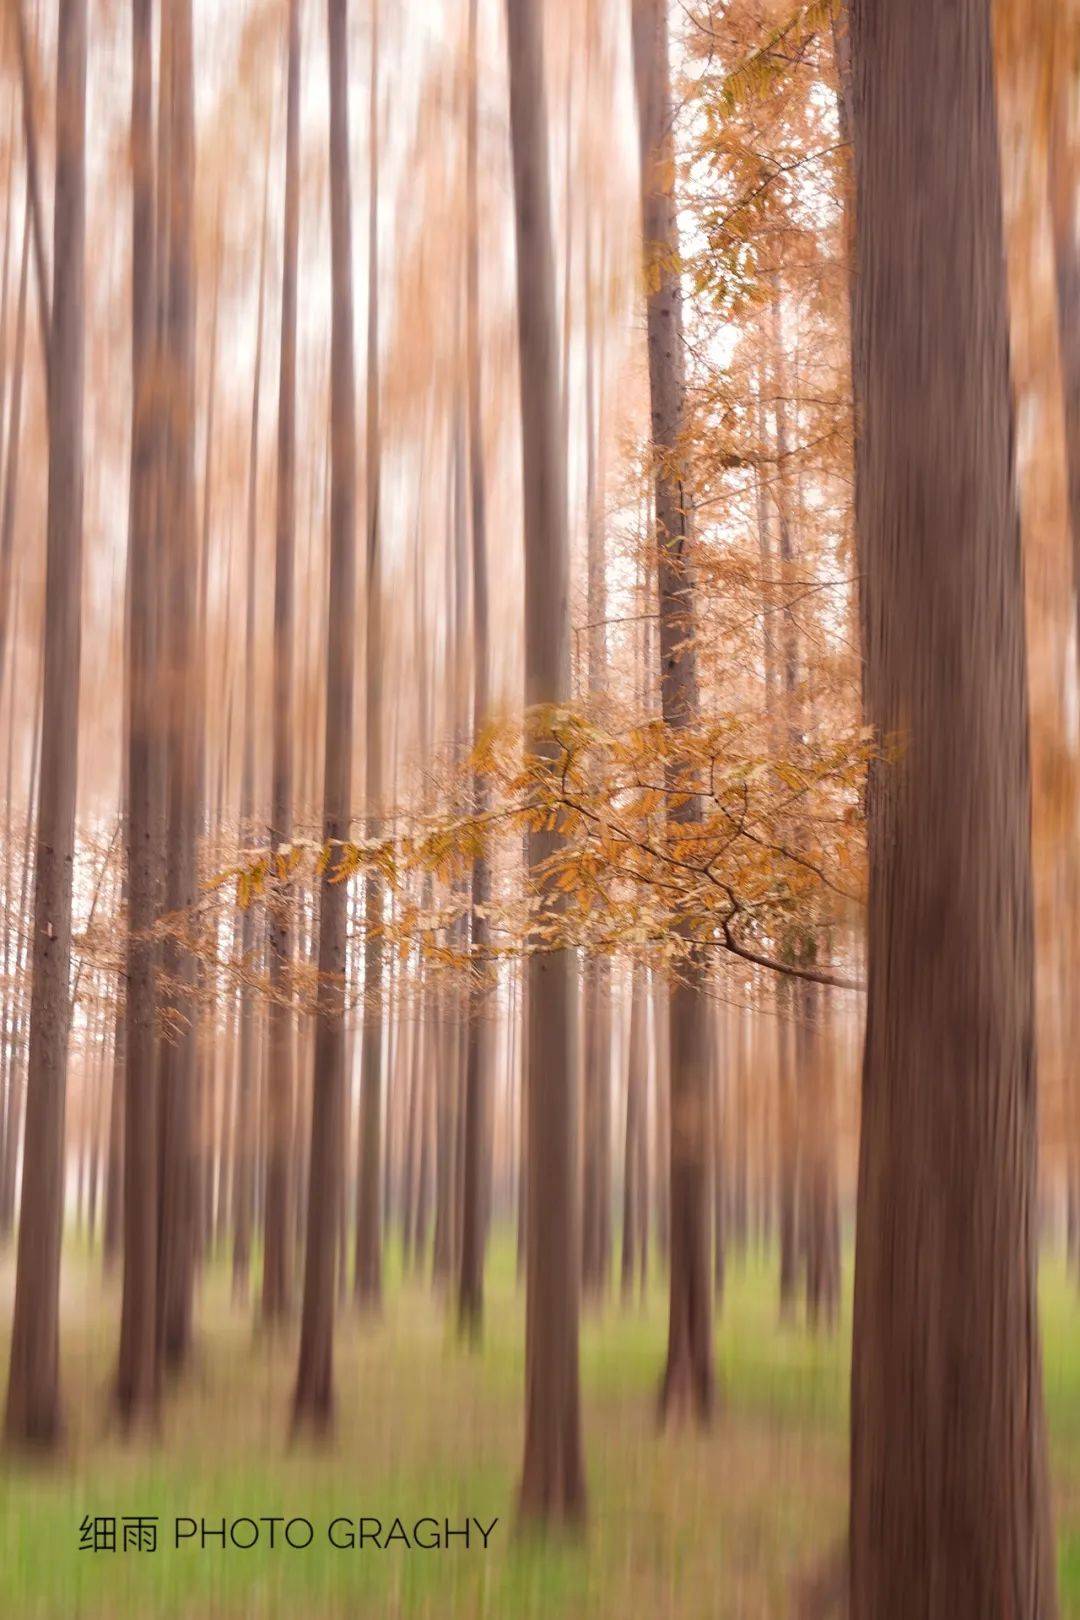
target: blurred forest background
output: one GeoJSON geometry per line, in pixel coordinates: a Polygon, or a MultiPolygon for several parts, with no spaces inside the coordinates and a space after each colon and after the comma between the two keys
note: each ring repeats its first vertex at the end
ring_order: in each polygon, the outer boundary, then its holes
{"type": "Polygon", "coordinates": [[[0,1332],[10,1344],[0,1558],[13,1615],[694,1615],[1037,1620],[1080,1612],[1080,638],[1080,17],[1072,0],[811,0],[2,0],[0,26],[0,1332]],[[490,1552],[92,1555],[77,1546],[86,1513],[255,1514],[500,1517],[490,1552]]]}

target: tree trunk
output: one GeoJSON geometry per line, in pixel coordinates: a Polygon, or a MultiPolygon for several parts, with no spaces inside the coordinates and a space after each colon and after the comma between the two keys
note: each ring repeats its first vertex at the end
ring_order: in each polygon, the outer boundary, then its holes
{"type": "Polygon", "coordinates": [[[197,892],[196,845],[199,813],[196,764],[199,729],[191,580],[197,575],[194,476],[195,271],[194,266],[194,104],[192,0],[173,0],[162,18],[162,141],[168,156],[167,185],[159,171],[158,213],[163,233],[165,311],[163,368],[167,391],[167,445],[162,508],[166,560],[166,593],[164,605],[167,814],[165,904],[175,923],[164,949],[164,968],[172,989],[169,998],[170,1036],[161,1046],[161,1120],[160,1242],[157,1274],[159,1343],[167,1366],[181,1366],[190,1346],[194,1263],[194,1099],[198,1036],[195,960],[183,939],[197,892]]]}
{"type": "MultiPolygon", "coordinates": [[[[349,157],[347,0],[328,0],[332,283],[330,588],[329,593],[323,828],[323,841],[342,840],[349,834],[353,740],[353,679],[356,615],[355,378],[349,157]]],[[[344,1025],[348,885],[331,882],[332,861],[319,888],[319,985],[316,1021],[301,1340],[294,1404],[294,1421],[325,1428],[331,1420],[333,1401],[333,1346],[337,1250],[344,1165],[346,1031],[344,1025]]]]}
{"type": "Polygon", "coordinates": [[[162,815],[157,757],[162,695],[156,684],[157,631],[159,595],[156,501],[160,436],[154,381],[156,364],[154,242],[152,0],[135,0],[132,21],[132,439],[129,528],[127,803],[126,807],[128,922],[124,1028],[123,1284],[117,1394],[121,1416],[129,1423],[154,1414],[160,1385],[156,1321],[159,1103],[155,1037],[157,948],[151,937],[160,895],[162,815]]]}
{"type": "Polygon", "coordinates": [[[856,373],[861,410],[858,489],[867,716],[883,740],[904,736],[903,757],[874,764],[870,795],[869,976],[858,1197],[852,1388],[851,1603],[852,1620],[1047,1620],[1056,1613],[1036,1289],[1036,1090],[1029,754],[1021,535],[1015,495],[1005,256],[989,0],[912,0],[901,8],[853,0],[851,16],[857,180],[856,373]],[[927,220],[934,223],[928,251],[911,254],[927,220]]]}
{"type": "MultiPolygon", "coordinates": [[[[525,1518],[541,1522],[578,1520],[584,1511],[578,1356],[580,1237],[575,1141],[577,1096],[576,964],[571,950],[539,948],[527,957],[528,1174],[525,1441],[520,1508],[525,1518]]],[[[554,751],[532,709],[570,700],[569,563],[565,453],[560,417],[558,326],[556,316],[541,9],[535,0],[507,0],[511,143],[514,183],[524,502],[526,703],[531,711],[525,744],[539,770],[550,764],[554,751]]],[[[559,852],[559,832],[531,828],[528,837],[528,860],[544,904],[557,909],[560,900],[550,877],[536,879],[537,870],[559,852]]]]}
{"type": "MultiPolygon", "coordinates": [[[[647,321],[660,607],[661,706],[665,723],[674,734],[695,724],[699,708],[696,654],[691,497],[686,477],[684,361],[679,246],[674,193],[674,158],[666,0],[633,0],[633,50],[640,128],[642,225],[647,288],[647,321]]],[[[670,989],[670,1276],[668,1353],[660,1397],[663,1420],[708,1419],[713,1398],[708,1206],[710,1087],[708,1008],[704,992],[705,962],[701,946],[683,929],[684,954],[670,989]]],[[[670,815],[670,834],[701,821],[701,801],[695,794],[670,815]]],[[[686,771],[676,759],[668,764],[668,788],[686,794],[686,771]]]]}
{"type": "MultiPolygon", "coordinates": [[[[284,219],[278,436],[276,547],[275,558],[273,749],[271,804],[271,846],[284,848],[292,837],[295,516],[297,291],[300,161],[300,33],[299,0],[289,0],[284,219]]],[[[273,993],[269,1009],[269,1045],[266,1084],[267,1140],[263,1272],[261,1312],[264,1323],[276,1324],[288,1315],[291,1277],[289,1148],[291,1131],[295,1032],[290,976],[294,948],[291,895],[284,891],[268,913],[269,975],[273,993]]]]}
{"type": "MultiPolygon", "coordinates": [[[[366,394],[366,716],[365,783],[368,806],[368,837],[378,837],[383,793],[383,671],[384,643],[382,619],[381,452],[378,345],[379,341],[378,188],[379,156],[379,2],[373,0],[370,77],[367,367],[366,394]]],[[[384,882],[369,872],[365,884],[364,989],[354,1291],[357,1302],[364,1308],[379,1307],[382,1287],[382,1236],[380,1182],[382,1121],[384,989],[384,882]]]]}
{"type": "MultiPolygon", "coordinates": [[[[487,916],[492,881],[486,854],[481,852],[473,862],[470,918],[473,974],[469,991],[467,1042],[464,1080],[462,1222],[458,1304],[460,1329],[475,1340],[479,1335],[482,1318],[486,1226],[485,1205],[493,1007],[493,980],[485,957],[491,937],[487,916]]],[[[473,606],[474,675],[472,729],[474,745],[489,718],[489,620],[485,474],[481,396],[478,182],[478,66],[477,22],[478,0],[469,0],[469,82],[466,137],[466,351],[473,606]]],[[[484,772],[476,771],[473,781],[473,811],[479,817],[485,813],[489,798],[484,772]]]]}
{"type": "Polygon", "coordinates": [[[22,400],[25,369],[25,346],[30,228],[30,216],[28,199],[24,229],[16,319],[14,356],[7,433],[6,467],[0,511],[0,669],[5,665],[9,632],[9,604],[12,598],[11,581],[13,572],[15,528],[19,482],[19,467],[22,436],[22,400]]]}
{"type": "Polygon", "coordinates": [[[5,1432],[16,1445],[55,1443],[60,1433],[59,1334],[60,1251],[64,1200],[64,1122],[69,1021],[69,982],[80,664],[83,531],[84,268],[85,246],[85,140],[87,21],[85,0],[58,0],[56,171],[54,214],[55,320],[49,335],[50,401],[42,765],[36,836],[32,993],[30,1019],[24,1161],[5,1432]]]}
{"type": "MultiPolygon", "coordinates": [[[[26,1015],[23,998],[16,1002],[4,1135],[4,1159],[0,1171],[0,1240],[10,1237],[14,1224],[18,1155],[22,1137],[25,1095],[24,1075],[17,1057],[24,1047],[26,1015]]],[[[27,834],[24,841],[17,917],[21,924],[27,916],[28,895],[33,864],[31,857],[33,842],[30,831],[33,826],[39,796],[42,742],[42,712],[44,656],[40,657],[33,712],[34,723],[30,773],[27,801],[27,834]]],[[[23,980],[28,970],[29,942],[25,936],[15,947],[16,979],[23,980]]]]}
{"type": "Polygon", "coordinates": [[[647,1236],[647,1187],[642,1184],[647,1178],[647,1085],[648,1079],[647,1022],[647,996],[644,967],[635,961],[632,971],[631,998],[628,1043],[626,1122],[624,1160],[621,1274],[621,1292],[624,1303],[632,1297],[639,1273],[644,1290],[647,1236]]]}
{"type": "MultiPolygon", "coordinates": [[[[247,1298],[254,1218],[256,1147],[255,1138],[258,1103],[258,1013],[255,989],[248,976],[255,972],[258,952],[255,903],[248,903],[241,920],[241,955],[245,976],[240,987],[240,1029],[234,1134],[233,1237],[232,1292],[235,1303],[247,1298]]],[[[258,519],[259,435],[269,215],[269,139],[264,181],[255,346],[249,438],[244,660],[244,722],[240,804],[240,842],[254,842],[258,836],[255,809],[255,753],[258,699],[255,674],[256,600],[258,569],[258,519]]]]}

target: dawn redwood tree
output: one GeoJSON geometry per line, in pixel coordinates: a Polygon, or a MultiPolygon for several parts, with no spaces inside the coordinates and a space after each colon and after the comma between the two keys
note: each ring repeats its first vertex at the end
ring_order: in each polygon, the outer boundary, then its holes
{"type": "Polygon", "coordinates": [[[127,630],[128,660],[126,854],[128,930],[126,943],[123,1200],[123,1280],[117,1395],[121,1418],[130,1423],[154,1413],[159,1385],[156,1321],[158,1170],[158,1095],[155,1036],[156,946],[150,935],[157,909],[161,862],[159,776],[155,762],[159,695],[155,683],[158,589],[157,548],[157,415],[154,386],[155,340],[152,0],[135,0],[132,15],[132,397],[127,630]]]}
{"type": "Polygon", "coordinates": [[[31,1001],[22,1187],[5,1433],[13,1445],[55,1445],[60,1433],[59,1328],[60,1253],[64,1202],[64,1126],[69,1025],[72,894],[81,641],[83,530],[84,286],[87,0],[58,0],[53,316],[48,331],[49,423],[43,718],[34,886],[31,1001]]]}
{"type": "MultiPolygon", "coordinates": [[[[292,835],[293,773],[293,711],[297,310],[300,167],[300,0],[289,0],[281,332],[277,453],[277,499],[274,606],[273,711],[273,748],[271,798],[271,848],[286,846],[292,835]]],[[[274,992],[269,1005],[269,1036],[266,1081],[266,1146],[261,1313],[265,1323],[276,1323],[288,1314],[292,1271],[290,1231],[290,1149],[296,1020],[287,1000],[292,996],[289,975],[294,953],[294,934],[289,897],[283,894],[280,904],[268,908],[269,979],[274,992]]]]}
{"type": "MultiPolygon", "coordinates": [[[[332,304],[330,459],[330,573],[328,603],[323,838],[326,844],[349,837],[354,715],[353,685],[356,612],[355,380],[348,110],[348,0],[328,0],[332,304]]],[[[333,1402],[333,1344],[338,1244],[344,1171],[346,1034],[344,1020],[348,884],[332,882],[333,860],[322,878],[319,900],[318,949],[319,988],[316,1018],[303,1301],[294,1415],[296,1423],[325,1429],[331,1421],[333,1402]]]]}
{"type": "MultiPolygon", "coordinates": [[[[576,966],[572,950],[547,948],[541,940],[527,958],[526,1127],[528,1154],[526,1241],[526,1369],[525,1442],[520,1504],[524,1518],[538,1523],[579,1521],[586,1505],[581,1436],[578,1351],[580,1250],[576,1152],[577,1084],[576,966]]],[[[525,747],[541,769],[553,759],[554,745],[532,713],[537,706],[564,703],[571,698],[569,615],[569,547],[565,442],[561,424],[559,335],[556,313],[541,4],[536,0],[506,0],[511,144],[514,189],[525,550],[525,697],[530,713],[525,747]]],[[[530,871],[535,874],[558,851],[560,834],[544,826],[529,829],[527,852],[530,871]]],[[[543,901],[555,907],[559,900],[549,877],[537,879],[543,901]]]]}
{"type": "Polygon", "coordinates": [[[870,796],[869,974],[858,1195],[852,1386],[850,1605],[852,1620],[1048,1620],[1056,1611],[1036,1290],[1036,1080],[1029,758],[1023,571],[1014,472],[1006,276],[990,0],[910,0],[903,6],[852,0],[853,126],[856,165],[855,374],[861,417],[857,487],[867,717],[884,742],[903,741],[873,766],[870,796]]]}
{"type": "MultiPolygon", "coordinates": [[[[640,133],[642,222],[647,300],[647,325],[659,604],[660,697],[663,717],[674,738],[697,720],[699,705],[695,629],[691,494],[687,480],[685,378],[679,248],[674,189],[674,150],[668,45],[667,0],[632,0],[633,50],[640,133]]],[[[705,991],[706,965],[702,948],[686,933],[684,955],[670,989],[669,1028],[669,1210],[669,1339],[660,1399],[662,1419],[707,1421],[713,1402],[708,1184],[711,1070],[709,1012],[705,991]]],[[[669,834],[676,845],[702,818],[699,797],[686,794],[685,771],[677,759],[668,763],[669,787],[686,801],[669,815],[669,834]]]]}

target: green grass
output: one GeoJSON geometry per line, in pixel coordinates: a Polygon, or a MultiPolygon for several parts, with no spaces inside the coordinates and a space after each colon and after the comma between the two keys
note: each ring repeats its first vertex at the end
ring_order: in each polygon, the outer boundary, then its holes
{"type": "MultiPolygon", "coordinates": [[[[710,1436],[659,1437],[654,1422],[656,1384],[664,1346],[664,1290],[655,1285],[643,1309],[612,1306],[584,1324],[582,1350],[590,1518],[584,1539],[541,1547],[513,1535],[514,1496],[521,1443],[522,1317],[509,1243],[499,1241],[490,1260],[485,1344],[476,1353],[459,1346],[429,1288],[392,1276],[381,1321],[364,1324],[345,1311],[338,1354],[339,1426],[329,1448],[288,1444],[286,1422],[295,1345],[256,1340],[247,1314],[229,1308],[227,1277],[215,1270],[203,1291],[195,1365],[167,1400],[161,1442],[124,1445],[108,1427],[107,1389],[115,1345],[118,1298],[85,1253],[69,1260],[65,1280],[63,1367],[69,1442],[60,1461],[36,1467],[6,1465],[0,1480],[0,1611],[19,1620],[290,1617],[491,1617],[495,1620],[636,1620],[636,1616],[765,1620],[788,1613],[793,1582],[820,1564],[842,1537],[846,1508],[848,1319],[832,1341],[776,1325],[775,1268],[764,1260],[733,1268],[715,1342],[724,1407],[710,1436]],[[324,1538],[331,1517],[500,1518],[488,1551],[332,1550],[324,1538]],[[307,1551],[172,1549],[172,1522],[179,1515],[221,1519],[273,1514],[308,1517],[317,1535],[307,1551]],[[156,1554],[94,1554],[77,1550],[83,1515],[159,1514],[163,1544],[156,1554]]],[[[1042,1277],[1046,1375],[1065,1616],[1080,1620],[1080,1304],[1059,1263],[1048,1261],[1042,1277]]]]}

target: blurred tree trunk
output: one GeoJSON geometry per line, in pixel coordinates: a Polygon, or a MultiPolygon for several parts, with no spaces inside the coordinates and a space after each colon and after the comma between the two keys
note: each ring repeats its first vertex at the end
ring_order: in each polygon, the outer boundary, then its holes
{"type": "MultiPolygon", "coordinates": [[[[111,1271],[121,1253],[123,1222],[123,1140],[126,1091],[126,996],[117,996],[113,1034],[113,1071],[111,1080],[106,1153],[103,1233],[103,1257],[106,1271],[111,1271]]],[[[125,887],[122,905],[130,918],[130,910],[125,887]]],[[[124,793],[125,806],[130,796],[124,793]]]]}
{"type": "MultiPolygon", "coordinates": [[[[1057,295],[1058,332],[1063,398],[1073,582],[1077,623],[1077,648],[1080,655],[1080,244],[1077,239],[1078,223],[1077,190],[1080,173],[1080,145],[1070,121],[1070,103],[1075,101],[1076,78],[1069,58],[1055,74],[1049,138],[1049,190],[1057,295]]],[[[1073,1064],[1067,1071],[1065,1103],[1068,1261],[1075,1280],[1080,1284],[1080,1087],[1073,1064]]],[[[1066,1007],[1075,1007],[1075,983],[1069,983],[1062,992],[1066,1007]]],[[[1067,969],[1075,966],[1072,952],[1066,944],[1067,969]]]]}
{"type": "MultiPolygon", "coordinates": [[[[332,288],[330,557],[323,822],[324,843],[349,837],[354,715],[353,686],[357,582],[355,424],[355,379],[349,155],[347,0],[328,0],[332,288]]],[[[328,1427],[333,1406],[333,1344],[337,1253],[343,1179],[346,1087],[344,1007],[348,895],[347,884],[331,882],[333,859],[319,887],[319,983],[315,1041],[302,1323],[294,1412],[296,1422],[328,1427]]]]}
{"type": "MultiPolygon", "coordinates": [[[[13,610],[14,633],[9,639],[10,647],[4,683],[4,696],[7,706],[7,734],[5,766],[3,890],[4,894],[3,993],[0,1003],[0,1207],[3,1200],[4,1165],[7,1157],[7,1130],[11,1111],[10,1100],[16,1074],[15,1034],[18,987],[13,969],[17,962],[22,919],[14,901],[15,873],[15,839],[12,831],[15,787],[14,763],[18,688],[15,649],[18,640],[20,591],[17,585],[13,610]]],[[[4,1242],[6,1235],[0,1220],[0,1245],[4,1242]]]]}
{"type": "MultiPolygon", "coordinates": [[[[12,760],[16,727],[16,658],[19,585],[12,591],[15,519],[22,426],[22,393],[25,364],[25,336],[30,234],[30,197],[26,201],[16,319],[15,344],[7,422],[7,446],[0,512],[0,669],[7,668],[9,714],[7,778],[8,788],[5,811],[5,903],[7,914],[4,949],[3,1056],[3,1088],[0,1100],[0,1246],[11,1236],[14,1218],[14,1182],[21,1117],[22,1080],[17,1054],[17,1037],[21,1019],[18,967],[22,949],[19,937],[25,914],[25,887],[30,845],[29,834],[24,847],[23,891],[18,911],[11,903],[13,872],[13,843],[10,820],[13,801],[12,760]]],[[[34,773],[39,745],[40,713],[34,711],[34,773]]],[[[28,828],[32,824],[33,804],[28,805],[28,828]]]]}
{"type": "MultiPolygon", "coordinates": [[[[257,971],[259,953],[256,922],[257,907],[253,901],[244,908],[241,924],[241,955],[244,975],[240,990],[240,1030],[234,1126],[233,1245],[232,1290],[234,1301],[247,1299],[254,1217],[256,1146],[255,1137],[259,1095],[259,1042],[256,991],[249,978],[257,971]]],[[[270,144],[268,135],[264,179],[254,364],[251,402],[248,477],[244,661],[244,721],[240,803],[240,835],[242,846],[258,840],[255,803],[255,757],[258,702],[255,653],[258,568],[258,516],[259,446],[269,214],[269,166],[270,144]]]]}
{"type": "MultiPolygon", "coordinates": [[[[26,1010],[24,995],[16,998],[6,1109],[3,1162],[0,1166],[0,1242],[10,1238],[14,1227],[15,1198],[19,1150],[22,1138],[25,1096],[25,1067],[17,1060],[25,1045],[26,1010]]],[[[33,863],[32,859],[33,841],[31,831],[34,825],[39,797],[42,741],[42,712],[44,657],[40,656],[33,711],[33,734],[27,803],[26,834],[24,841],[17,919],[23,937],[17,942],[15,954],[16,979],[20,986],[25,980],[29,964],[28,900],[33,863]]]]}
{"type": "Polygon", "coordinates": [[[125,1006],[124,1137],[122,1217],[123,1286],[116,1398],[124,1421],[133,1422],[153,1415],[158,1399],[159,1369],[156,1316],[159,1109],[155,1020],[157,947],[151,937],[160,895],[162,816],[156,760],[163,696],[156,679],[159,598],[157,495],[161,439],[156,374],[155,229],[153,115],[152,0],[135,0],[132,16],[132,451],[130,468],[127,645],[126,875],[128,912],[125,1006]]]}
{"type": "MultiPolygon", "coordinates": [[[[0,263],[0,426],[5,420],[8,376],[7,371],[11,250],[13,233],[13,223],[15,147],[15,117],[13,109],[10,116],[5,179],[5,194],[2,263],[0,263]]],[[[2,467],[0,467],[0,490],[2,490],[2,467]]],[[[27,225],[29,225],[29,211],[27,207],[27,225]]]]}
{"type": "Polygon", "coordinates": [[[0,507],[0,668],[4,667],[9,637],[15,531],[19,483],[19,468],[22,433],[22,400],[25,369],[25,348],[30,232],[30,212],[28,199],[24,226],[15,331],[15,342],[7,432],[7,451],[2,503],[0,507]]]}
{"type": "MultiPolygon", "coordinates": [[[[383,680],[381,456],[379,353],[379,0],[372,0],[369,126],[369,177],[366,417],[366,719],[365,786],[368,809],[367,834],[372,839],[380,833],[383,791],[383,680]]],[[[366,1309],[380,1305],[382,1286],[381,1159],[384,1020],[389,1010],[384,987],[384,886],[381,878],[370,871],[365,882],[364,988],[354,1291],[357,1302],[366,1309]]]]}
{"type": "MultiPolygon", "coordinates": [[[[612,1038],[610,961],[604,954],[587,955],[583,972],[585,1045],[583,1153],[584,1157],[582,1282],[587,1296],[602,1297],[608,1286],[611,1262],[611,1052],[612,1038]]],[[[606,556],[602,482],[598,465],[600,429],[597,406],[597,346],[592,254],[593,221],[587,217],[584,224],[585,408],[587,587],[586,685],[590,706],[602,704],[607,688],[607,629],[606,556]]],[[[591,102],[593,47],[593,12],[591,6],[586,51],[586,100],[591,102]]],[[[599,387],[603,388],[603,367],[601,355],[599,387]]]]}
{"type": "MultiPolygon", "coordinates": [[[[488,1167],[492,1024],[494,1013],[493,979],[485,957],[491,940],[487,912],[491,894],[491,875],[486,854],[482,852],[473,861],[471,899],[472,978],[469,991],[466,1062],[464,1079],[462,1223],[458,1307],[460,1328],[474,1339],[479,1336],[482,1318],[486,1226],[485,1195],[488,1167]]],[[[480,312],[480,256],[478,202],[478,0],[469,0],[469,81],[466,120],[466,256],[465,323],[473,610],[473,694],[472,735],[475,746],[487,724],[489,701],[489,615],[485,471],[481,401],[480,312]]],[[[473,813],[484,816],[490,799],[484,771],[477,770],[473,777],[473,813]]]]}
{"type": "MultiPolygon", "coordinates": [[[[805,1234],[800,1222],[803,1139],[805,1135],[813,990],[807,981],[794,980],[780,991],[785,1027],[778,1031],[778,1203],[780,1250],[780,1314],[785,1321],[794,1316],[805,1234]]],[[[792,450],[788,414],[789,387],[782,322],[782,295],[778,273],[774,273],[769,338],[770,375],[774,397],[776,475],[773,481],[776,516],[778,580],[780,594],[779,685],[773,747],[794,762],[801,750],[800,635],[793,605],[797,592],[796,557],[790,476],[792,450]]],[[[794,963],[808,962],[814,943],[801,931],[795,929],[783,945],[783,956],[794,963]]],[[[797,850],[802,838],[798,828],[792,830],[792,842],[797,850]]]]}
{"type": "MultiPolygon", "coordinates": [[[[647,297],[647,319],[660,609],[661,702],[664,722],[674,734],[695,724],[699,706],[696,656],[691,497],[686,478],[684,353],[678,235],[674,193],[674,157],[666,0],[633,0],[633,54],[640,127],[642,224],[647,297]]],[[[703,950],[684,929],[684,951],[670,989],[670,1118],[670,1280],[668,1353],[661,1391],[661,1413],[664,1420],[707,1419],[713,1400],[710,1276],[707,1197],[709,1149],[709,1034],[703,950]]],[[[668,817],[671,837],[701,820],[701,801],[696,794],[668,817]]],[[[686,793],[686,771],[677,759],[668,764],[668,787],[686,793]]]]}
{"type": "MultiPolygon", "coordinates": [[[[578,1353],[580,1246],[578,1170],[575,1142],[577,1114],[576,964],[571,950],[543,948],[529,955],[527,1003],[528,1171],[525,1442],[520,1507],[527,1520],[576,1521],[584,1511],[578,1353]]],[[[507,0],[511,145],[514,183],[525,544],[525,663],[527,708],[568,702],[571,696],[569,625],[569,546],[564,439],[561,432],[559,371],[541,7],[533,0],[507,0]]],[[[531,875],[559,852],[558,832],[532,828],[527,839],[531,875]]],[[[531,717],[525,744],[539,769],[549,765],[554,754],[541,720],[531,717]]],[[[537,879],[543,905],[558,909],[560,899],[550,877],[537,879]]]]}
{"type": "Polygon", "coordinates": [[[64,1201],[64,1122],[70,1003],[71,921],[81,641],[83,490],[85,147],[87,20],[85,0],[58,0],[56,172],[54,211],[55,317],[47,338],[50,385],[42,767],[36,833],[31,999],[23,1173],[5,1431],[13,1445],[54,1445],[60,1434],[59,1327],[60,1252],[64,1201]]]}
{"type": "Polygon", "coordinates": [[[669,1264],[670,1236],[670,1003],[668,987],[660,972],[655,969],[650,972],[650,1010],[652,1073],[654,1104],[653,1182],[650,1202],[658,1252],[663,1267],[669,1264]]]}
{"type": "Polygon", "coordinates": [[[990,0],[965,0],[946,8],[927,0],[887,8],[852,0],[853,122],[857,160],[856,381],[861,421],[858,490],[867,717],[884,741],[904,735],[904,757],[874,763],[870,788],[869,980],[858,1197],[852,1389],[851,1619],[1049,1620],[1056,1612],[1036,1287],[1036,1089],[1030,787],[1023,567],[1014,475],[1007,288],[990,0]],[[924,220],[935,221],[932,250],[911,254],[924,220]]]}
{"type": "Polygon", "coordinates": [[[624,1158],[621,1263],[621,1294],[624,1302],[630,1301],[639,1278],[642,1293],[646,1279],[648,1219],[647,1172],[647,1094],[648,1072],[647,1021],[647,993],[644,967],[636,961],[632,968],[628,1041],[626,1123],[624,1158]]]}
{"type": "Polygon", "coordinates": [[[718,1312],[722,1307],[726,1283],[727,1245],[730,1193],[726,1148],[728,1141],[728,1099],[726,1081],[735,1067],[728,1061],[730,1053],[730,1022],[726,1005],[719,1000],[710,1011],[710,1122],[714,1307],[718,1312]]]}
{"type": "MultiPolygon", "coordinates": [[[[278,437],[276,545],[275,557],[273,751],[271,806],[271,848],[283,848],[292,838],[296,407],[297,297],[300,165],[300,31],[299,0],[289,0],[284,215],[278,437]]],[[[291,1134],[295,1029],[290,978],[294,948],[291,895],[284,891],[268,912],[269,974],[273,993],[269,1009],[269,1047],[266,1084],[267,1139],[262,1304],[262,1320],[273,1325],[288,1314],[291,1286],[289,1143],[291,1134]]]]}
{"type": "Polygon", "coordinates": [[[181,1366],[190,1347],[194,1261],[194,1132],[198,1018],[195,961],[185,942],[197,889],[196,851],[200,809],[197,797],[198,696],[191,582],[197,575],[194,469],[195,292],[194,233],[194,106],[192,0],[172,0],[162,17],[161,117],[168,127],[160,136],[168,157],[167,187],[159,169],[160,270],[164,292],[163,375],[166,394],[167,431],[161,510],[165,543],[164,636],[167,806],[165,908],[174,920],[165,944],[163,967],[171,988],[166,1012],[171,1032],[160,1048],[161,1116],[160,1242],[157,1279],[159,1340],[166,1365],[181,1366]]]}

